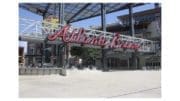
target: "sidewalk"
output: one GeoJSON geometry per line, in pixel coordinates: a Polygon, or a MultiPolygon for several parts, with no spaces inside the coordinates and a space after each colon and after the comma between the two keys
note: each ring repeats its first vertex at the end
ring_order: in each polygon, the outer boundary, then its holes
{"type": "Polygon", "coordinates": [[[55,97],[66,98],[83,97],[110,98],[125,97],[127,98],[132,97],[137,97],[141,98],[148,97],[157,98],[161,97],[161,71],[119,71],[105,72],[94,70],[69,70],[67,75],[66,77],[58,75],[53,75],[23,76],[19,76],[19,96],[22,97],[55,97]]]}

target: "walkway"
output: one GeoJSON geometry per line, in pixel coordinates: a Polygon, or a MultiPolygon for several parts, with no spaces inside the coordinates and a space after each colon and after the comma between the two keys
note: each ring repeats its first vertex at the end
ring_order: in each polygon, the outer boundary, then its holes
{"type": "Polygon", "coordinates": [[[68,72],[68,76],[65,77],[57,75],[26,76],[19,76],[19,96],[22,97],[58,97],[62,98],[83,97],[113,98],[122,97],[127,97],[125,98],[134,97],[150,97],[157,98],[161,97],[161,71],[119,71],[105,72],[93,70],[80,70],[82,71],[74,70],[69,70],[68,72]]]}

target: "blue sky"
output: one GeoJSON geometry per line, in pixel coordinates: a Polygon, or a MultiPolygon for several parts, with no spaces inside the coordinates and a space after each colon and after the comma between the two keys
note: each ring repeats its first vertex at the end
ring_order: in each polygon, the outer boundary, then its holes
{"type": "MultiPolygon", "coordinates": [[[[87,28],[91,26],[100,26],[101,24],[101,20],[100,16],[96,16],[98,17],[95,17],[88,19],[73,23],[72,24],[73,26],[78,27],[82,27],[87,28]]],[[[42,20],[42,16],[36,14],[28,11],[21,8],[19,8],[19,17],[22,18],[30,19],[35,20],[40,20],[38,21],[42,20]]],[[[128,10],[126,9],[127,10],[123,10],[112,13],[106,15],[106,22],[107,24],[114,23],[118,21],[117,16],[128,14],[128,10]]],[[[150,9],[153,9],[154,8],[154,4],[147,4],[145,5],[133,8],[133,12],[135,13],[136,12],[142,11],[150,9]]],[[[27,43],[25,42],[19,42],[19,45],[25,47],[27,47],[27,43]]],[[[25,51],[26,53],[26,50],[25,51]]]]}
{"type": "MultiPolygon", "coordinates": [[[[100,25],[101,19],[99,15],[98,17],[94,17],[89,19],[80,21],[78,22],[73,23],[71,24],[77,27],[81,27],[88,28],[89,26],[96,25],[94,26],[100,25]]],[[[42,16],[36,14],[28,11],[21,8],[19,10],[19,17],[24,18],[36,20],[42,20],[42,16]]],[[[106,15],[106,23],[108,24],[113,23],[118,21],[117,18],[117,16],[128,14],[128,10],[126,9],[127,10],[122,10],[117,12],[111,13],[106,15]]],[[[154,8],[154,4],[147,4],[143,6],[135,7],[133,10],[133,12],[137,12],[145,10],[154,8]]]]}

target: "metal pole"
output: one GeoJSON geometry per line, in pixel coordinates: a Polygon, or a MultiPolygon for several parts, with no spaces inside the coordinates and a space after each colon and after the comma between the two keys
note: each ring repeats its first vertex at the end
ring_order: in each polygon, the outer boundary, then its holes
{"type": "MultiPolygon", "coordinates": [[[[60,22],[63,26],[64,22],[64,4],[62,2],[60,5],[60,22]]],[[[65,54],[62,54],[63,58],[62,59],[62,64],[65,69],[65,61],[64,63],[65,59],[65,54]]],[[[65,52],[66,47],[63,47],[62,49],[62,53],[66,53],[65,52]]],[[[64,42],[63,44],[65,44],[64,42]]]]}
{"type": "MultiPolygon", "coordinates": [[[[65,4],[61,3],[59,5],[59,14],[60,24],[64,25],[64,5],[65,4]]],[[[66,43],[63,43],[63,48],[62,46],[61,51],[62,49],[61,54],[62,52],[61,56],[62,56],[61,60],[63,68],[63,70],[62,75],[66,76],[66,71],[65,64],[64,60],[65,62],[65,56],[64,52],[65,54],[65,49],[64,44],[66,43]]]]}
{"type": "MultiPolygon", "coordinates": [[[[135,37],[135,32],[134,25],[133,12],[133,4],[130,4],[129,7],[129,21],[130,35],[133,37],[135,37]]],[[[132,66],[135,67],[131,69],[137,69],[137,57],[135,52],[133,53],[132,54],[132,59],[133,59],[132,63],[133,61],[132,66]]]]}
{"type": "Polygon", "coordinates": [[[58,15],[59,23],[62,23],[60,22],[61,16],[61,4],[59,4],[59,14],[58,15]]]}
{"type": "MultiPolygon", "coordinates": [[[[61,24],[63,24],[64,20],[64,4],[63,3],[59,3],[59,12],[58,17],[60,25],[61,24]]],[[[60,51],[60,47],[58,43],[56,45],[56,50],[57,54],[56,52],[57,56],[56,54],[57,58],[57,66],[59,67],[60,66],[60,56],[62,56],[64,55],[59,53],[59,52],[63,52],[64,51],[60,51]]],[[[61,62],[64,67],[64,62],[63,61],[65,61],[61,59],[62,60],[61,62]]],[[[62,50],[64,50],[63,48],[62,50]]]]}
{"type": "Polygon", "coordinates": [[[101,6],[101,20],[102,30],[105,31],[106,31],[106,18],[105,17],[106,13],[105,4],[102,3],[101,6]]]}
{"type": "Polygon", "coordinates": [[[62,2],[60,5],[60,20],[61,18],[60,23],[63,24],[64,24],[64,4],[62,2]]]}
{"type": "Polygon", "coordinates": [[[133,4],[129,5],[129,20],[130,32],[131,36],[135,37],[133,36],[135,36],[134,33],[135,35],[134,27],[133,14],[133,5],[131,5],[133,4]]]}
{"type": "Polygon", "coordinates": [[[41,60],[41,68],[43,64],[43,49],[42,51],[43,47],[43,45],[44,44],[40,43],[40,48],[41,60]]]}
{"type": "MultiPolygon", "coordinates": [[[[45,63],[45,53],[46,43],[45,42],[46,38],[42,43],[42,61],[41,65],[43,68],[43,64],[45,63]]],[[[45,18],[45,16],[43,16],[43,21],[45,18]]]]}
{"type": "MultiPolygon", "coordinates": [[[[106,18],[105,17],[106,13],[105,4],[101,3],[101,21],[102,31],[106,31],[106,18]]],[[[105,67],[105,62],[106,64],[105,59],[105,49],[102,49],[102,61],[101,62],[103,70],[107,69],[105,67]]]]}
{"type": "Polygon", "coordinates": [[[47,62],[46,61],[46,56],[47,58],[46,54],[47,56],[46,52],[45,48],[46,50],[47,39],[45,39],[43,43],[43,63],[47,62]]]}
{"type": "Polygon", "coordinates": [[[56,4],[54,4],[54,13],[53,11],[55,17],[56,15],[56,4]]]}
{"type": "Polygon", "coordinates": [[[135,69],[138,69],[138,59],[136,55],[135,58],[136,56],[135,61],[136,59],[135,64],[135,69]]]}
{"type": "MultiPolygon", "coordinates": [[[[60,53],[59,49],[59,45],[60,44],[56,43],[56,66],[59,67],[60,67],[60,56],[59,51],[60,53]]],[[[58,14],[59,12],[58,17],[59,21],[58,19],[60,25],[60,20],[61,16],[60,18],[61,12],[60,13],[61,9],[61,4],[57,5],[59,6],[59,10],[58,14]]]]}
{"type": "MultiPolygon", "coordinates": [[[[64,57],[65,60],[63,65],[65,69],[68,67],[69,67],[69,49],[70,51],[69,47],[69,43],[64,43],[64,48],[63,46],[64,50],[63,48],[65,54],[64,57]]],[[[61,24],[65,25],[63,24],[65,24],[64,15],[64,5],[62,2],[61,7],[61,24]]]]}
{"type": "Polygon", "coordinates": [[[51,47],[51,62],[54,66],[54,49],[55,47],[53,46],[56,46],[52,44],[51,47]]]}
{"type": "Polygon", "coordinates": [[[56,45],[56,66],[59,67],[59,51],[58,46],[60,45],[56,44],[55,47],[56,45]]]}

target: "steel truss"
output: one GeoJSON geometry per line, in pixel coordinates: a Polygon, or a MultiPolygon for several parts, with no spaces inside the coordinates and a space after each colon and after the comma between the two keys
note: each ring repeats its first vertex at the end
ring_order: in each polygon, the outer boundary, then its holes
{"type": "MultiPolygon", "coordinates": [[[[62,30],[60,29],[66,25],[59,24],[55,24],[57,25],[50,23],[41,21],[37,21],[23,18],[20,18],[19,21],[19,35],[21,40],[27,41],[31,41],[35,40],[40,41],[44,41],[47,37],[48,35],[52,34],[56,31],[62,30]],[[55,26],[57,27],[54,27],[55,26]]],[[[124,35],[120,35],[121,40],[123,41],[127,41],[135,43],[140,43],[141,45],[141,47],[136,51],[141,52],[155,52],[155,42],[153,41],[141,38],[138,38],[130,36],[124,35]]],[[[87,36],[98,36],[103,35],[106,39],[110,41],[113,37],[116,34],[114,33],[106,32],[97,30],[89,29],[85,29],[85,32],[87,36]]],[[[72,26],[70,26],[70,28],[69,32],[73,31],[73,29],[80,29],[72,26]]],[[[62,43],[62,40],[60,39],[58,39],[54,42],[55,43],[51,42],[52,44],[57,43],[57,42],[62,43]]],[[[115,49],[121,51],[124,49],[115,49]]],[[[92,46],[88,45],[86,46],[89,47],[94,47],[92,46]]],[[[96,46],[95,46],[94,48],[101,48],[96,46]]],[[[72,45],[76,45],[78,44],[73,44],[72,42],[72,45]]],[[[107,48],[109,47],[104,47],[107,48]]],[[[128,50],[131,51],[133,50],[128,50]]]]}

